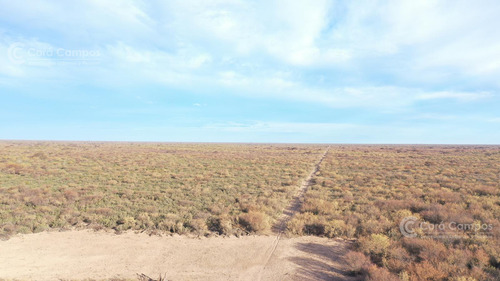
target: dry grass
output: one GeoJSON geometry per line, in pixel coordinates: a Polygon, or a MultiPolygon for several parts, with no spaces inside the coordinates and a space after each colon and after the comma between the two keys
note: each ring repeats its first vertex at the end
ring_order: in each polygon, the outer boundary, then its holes
{"type": "Polygon", "coordinates": [[[142,274],[137,274],[138,280],[141,281],[167,281],[166,274],[163,276],[162,277],[161,273],[157,279],[153,278],[150,277],[146,275],[141,273],[142,274]]]}
{"type": "Polygon", "coordinates": [[[249,232],[266,232],[271,224],[282,212],[300,183],[314,164],[323,146],[282,145],[180,144],[128,143],[0,142],[0,235],[7,236],[19,233],[28,233],[54,229],[75,228],[113,229],[117,231],[132,230],[145,230],[151,232],[208,235],[213,233],[238,235],[249,232]]]}
{"type": "Polygon", "coordinates": [[[328,155],[321,165],[320,172],[314,179],[315,183],[308,191],[300,213],[288,225],[289,231],[296,234],[312,234],[330,237],[356,238],[356,250],[369,258],[371,264],[367,264],[357,256],[351,268],[352,272],[362,273],[369,278],[390,280],[385,275],[398,276],[403,280],[482,280],[500,278],[500,146],[332,146],[328,155]],[[412,215],[423,222],[436,224],[453,222],[476,225],[491,225],[491,230],[475,232],[471,230],[457,231],[451,234],[457,237],[438,237],[444,233],[437,231],[417,231],[418,238],[404,238],[399,229],[400,220],[412,215]]]}

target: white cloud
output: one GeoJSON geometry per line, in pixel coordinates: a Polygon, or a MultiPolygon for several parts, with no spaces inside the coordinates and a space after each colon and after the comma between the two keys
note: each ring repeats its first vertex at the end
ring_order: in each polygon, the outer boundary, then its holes
{"type": "Polygon", "coordinates": [[[201,53],[188,48],[175,50],[175,53],[170,53],[165,51],[135,48],[134,46],[128,45],[122,42],[119,42],[113,45],[108,45],[106,48],[108,52],[107,54],[117,63],[131,63],[131,67],[136,67],[136,63],[145,67],[152,66],[156,66],[162,69],[191,70],[200,68],[207,64],[211,64],[212,58],[208,53],[201,53]]]}
{"type": "MultiPolygon", "coordinates": [[[[41,70],[29,65],[18,66],[8,62],[5,57],[0,55],[0,72],[13,76],[64,76],[73,75],[86,78],[88,83],[117,83],[150,82],[189,88],[193,90],[224,89],[237,95],[277,98],[322,103],[332,107],[359,107],[394,108],[405,107],[419,100],[454,99],[462,101],[472,101],[492,97],[497,90],[491,89],[485,92],[440,91],[435,89],[449,89],[450,82],[483,81],[500,85],[497,78],[500,73],[500,39],[496,31],[499,21],[500,6],[494,1],[485,1],[480,4],[469,2],[425,1],[314,1],[259,1],[221,0],[207,1],[179,0],[163,2],[121,1],[100,1],[61,3],[45,0],[39,0],[27,6],[19,2],[3,1],[0,17],[14,26],[47,29],[53,34],[58,34],[68,44],[90,46],[103,51],[103,60],[99,68],[91,67],[76,69],[50,64],[41,70]],[[323,84],[311,83],[308,73],[320,73],[322,77],[337,82],[323,84]],[[384,71],[388,81],[379,82],[375,77],[379,71],[384,71]],[[419,85],[406,86],[404,82],[417,80],[419,85]],[[335,78],[338,73],[350,79],[335,78]],[[440,70],[444,67],[453,69],[447,72],[440,70]]],[[[37,40],[33,33],[31,38],[12,37],[10,42],[21,41],[47,43],[59,48],[57,36],[37,40]]]]}
{"type": "Polygon", "coordinates": [[[11,77],[21,77],[23,76],[25,72],[20,64],[19,64],[12,60],[11,55],[10,55],[12,51],[12,44],[8,44],[0,42],[0,74],[11,77]]]}
{"type": "Polygon", "coordinates": [[[207,43],[207,41],[220,42],[216,47],[224,52],[228,51],[232,56],[243,57],[248,55],[262,53],[273,57],[281,61],[294,65],[309,65],[317,63],[324,63],[324,58],[333,61],[344,60],[349,57],[346,50],[342,50],[338,48],[329,48],[323,50],[317,46],[316,42],[319,38],[328,21],[327,15],[330,5],[329,1],[317,1],[313,4],[299,1],[277,1],[273,2],[265,1],[248,2],[238,1],[209,1],[205,2],[193,1],[173,1],[165,4],[165,9],[171,18],[166,19],[166,26],[174,30],[176,38],[183,42],[207,43]]]}
{"type": "Polygon", "coordinates": [[[433,113],[426,113],[422,114],[419,114],[410,118],[410,119],[421,120],[440,120],[444,121],[449,120],[454,120],[458,119],[458,116],[454,115],[439,114],[433,113]]]}
{"type": "Polygon", "coordinates": [[[306,134],[310,133],[315,134],[322,132],[335,132],[349,130],[360,127],[359,125],[346,123],[320,123],[310,122],[312,123],[304,122],[276,122],[254,121],[255,122],[240,123],[236,122],[216,123],[205,125],[203,129],[210,129],[219,131],[240,132],[265,133],[295,133],[306,134]]]}
{"type": "Polygon", "coordinates": [[[109,53],[116,58],[121,62],[139,63],[148,64],[155,60],[159,59],[163,56],[161,54],[150,52],[152,51],[143,51],[137,50],[132,47],[127,45],[122,42],[117,43],[119,44],[108,46],[109,53]]]}
{"type": "Polygon", "coordinates": [[[85,2],[89,4],[89,8],[96,12],[100,12],[104,14],[108,15],[108,22],[110,17],[114,20],[118,21],[123,24],[124,23],[129,23],[129,25],[146,27],[153,24],[154,22],[145,11],[141,10],[145,7],[140,7],[142,3],[140,1],[128,0],[117,1],[109,0],[91,0],[85,2]]]}
{"type": "Polygon", "coordinates": [[[441,99],[454,99],[462,101],[470,101],[492,97],[492,94],[488,92],[458,92],[442,91],[440,92],[426,93],[418,96],[418,99],[424,100],[441,99]]]}

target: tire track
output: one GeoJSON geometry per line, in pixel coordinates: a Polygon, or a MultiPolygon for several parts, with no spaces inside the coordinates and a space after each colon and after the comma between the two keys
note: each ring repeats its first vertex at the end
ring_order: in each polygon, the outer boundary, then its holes
{"type": "Polygon", "coordinates": [[[312,185],[312,181],[314,176],[319,170],[320,166],[327,154],[330,148],[329,145],[323,154],[307,177],[303,182],[295,195],[292,199],[292,201],[288,207],[286,208],[281,217],[276,224],[272,226],[272,231],[278,235],[279,235],[286,230],[287,224],[300,209],[303,202],[304,195],[308,188],[312,185]]]}
{"type": "Polygon", "coordinates": [[[282,235],[286,229],[288,223],[299,210],[303,203],[304,196],[307,190],[312,184],[313,178],[316,173],[320,170],[320,166],[327,154],[331,146],[328,146],[312,170],[307,177],[303,182],[295,195],[292,199],[292,201],[288,207],[285,210],[280,218],[277,223],[273,225],[272,230],[276,235],[276,238],[273,243],[270,253],[267,258],[262,268],[259,273],[257,280],[261,280],[262,275],[272,258],[278,245],[282,235]]]}

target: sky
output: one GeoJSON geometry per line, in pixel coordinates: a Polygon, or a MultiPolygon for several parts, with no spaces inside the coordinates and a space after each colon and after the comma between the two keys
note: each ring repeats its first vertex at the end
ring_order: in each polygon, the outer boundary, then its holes
{"type": "Polygon", "coordinates": [[[182,0],[160,1],[112,0],[60,1],[48,0],[18,1],[0,0],[0,139],[113,141],[347,143],[470,144],[500,144],[500,1],[363,1],[250,1],[228,0],[200,1],[182,0]]]}

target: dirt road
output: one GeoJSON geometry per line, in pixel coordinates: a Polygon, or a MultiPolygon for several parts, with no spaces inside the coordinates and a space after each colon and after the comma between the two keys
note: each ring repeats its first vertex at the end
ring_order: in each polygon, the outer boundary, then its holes
{"type": "Polygon", "coordinates": [[[326,156],[330,148],[331,147],[327,147],[327,148],[313,168],[313,169],[308,175],[299,188],[296,193],[288,207],[284,210],[283,214],[276,224],[272,228],[273,232],[278,235],[285,231],[287,224],[295,214],[299,211],[301,206],[303,202],[303,198],[307,190],[311,184],[314,176],[319,170],[322,162],[326,156]]]}
{"type": "Polygon", "coordinates": [[[129,232],[118,235],[107,232],[96,232],[89,230],[82,231],[48,232],[16,236],[6,241],[0,241],[0,278],[30,280],[88,279],[135,278],[137,273],[142,273],[155,278],[161,273],[166,274],[168,280],[256,280],[259,276],[263,280],[347,280],[339,269],[343,268],[342,258],[345,253],[346,242],[314,237],[282,238],[265,271],[261,271],[269,254],[269,246],[275,241],[276,236],[262,236],[232,237],[192,238],[177,236],[160,237],[129,232]]]}
{"type": "Polygon", "coordinates": [[[292,200],[288,207],[284,211],[282,215],[278,221],[273,225],[272,230],[276,237],[271,246],[270,247],[269,253],[267,258],[259,273],[257,273],[255,280],[259,281],[263,279],[267,271],[269,271],[270,266],[275,258],[275,253],[278,248],[287,247],[279,243],[283,239],[282,236],[287,227],[287,223],[291,220],[296,213],[298,213],[302,205],[305,193],[312,183],[313,178],[318,171],[323,160],[326,156],[330,148],[331,147],[327,147],[327,148],[313,168],[313,169],[302,183],[292,200]]]}

